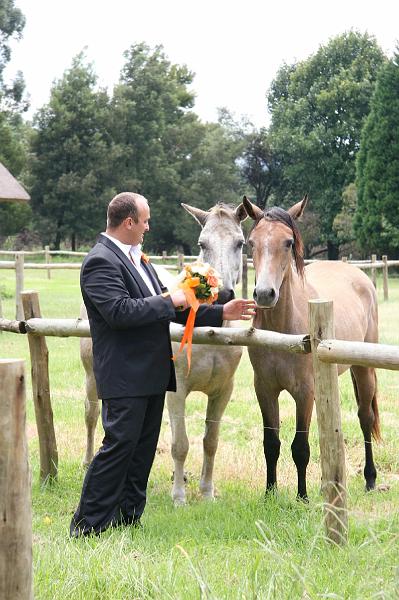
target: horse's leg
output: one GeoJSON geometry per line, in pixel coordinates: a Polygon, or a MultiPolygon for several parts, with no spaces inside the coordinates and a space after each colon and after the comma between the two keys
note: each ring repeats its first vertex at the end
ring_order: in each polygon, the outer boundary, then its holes
{"type": "Polygon", "coordinates": [[[99,404],[95,379],[92,369],[86,369],[86,387],[85,410],[85,418],[87,438],[86,445],[86,451],[83,463],[84,467],[88,467],[92,460],[94,453],[94,437],[99,414],[99,404]]]}
{"type": "Polygon", "coordinates": [[[167,403],[171,427],[172,439],[171,451],[174,464],[174,470],[172,490],[172,498],[175,505],[184,505],[186,500],[184,466],[189,448],[189,443],[186,431],[185,420],[185,413],[186,391],[181,389],[178,393],[172,392],[167,392],[167,403]]]}
{"type": "Polygon", "coordinates": [[[213,499],[214,495],[213,472],[215,455],[217,450],[219,438],[220,424],[225,409],[230,399],[233,388],[233,378],[227,380],[224,388],[214,395],[209,395],[208,400],[205,425],[205,432],[203,440],[203,463],[200,482],[200,491],[204,499],[213,499]]]}
{"type": "Polygon", "coordinates": [[[352,380],[358,406],[358,415],[365,442],[365,462],[364,475],[366,482],[366,491],[374,489],[377,474],[373,459],[372,440],[372,435],[378,440],[380,437],[378,408],[377,401],[377,382],[375,369],[371,368],[356,366],[351,366],[351,372],[352,380]]]}
{"type": "Polygon", "coordinates": [[[281,443],[279,437],[279,431],[280,427],[279,418],[279,406],[278,402],[279,394],[281,390],[276,388],[272,389],[268,388],[265,392],[265,386],[255,373],[254,381],[256,393],[262,416],[263,424],[263,442],[267,473],[266,484],[266,493],[277,489],[277,463],[279,456],[281,443]]]}
{"type": "Polygon", "coordinates": [[[314,396],[313,391],[308,391],[308,393],[302,396],[296,395],[295,399],[296,405],[296,432],[291,447],[292,457],[297,469],[298,485],[297,498],[307,500],[306,472],[310,456],[310,449],[308,440],[309,434],[309,429],[311,420],[314,396]]]}

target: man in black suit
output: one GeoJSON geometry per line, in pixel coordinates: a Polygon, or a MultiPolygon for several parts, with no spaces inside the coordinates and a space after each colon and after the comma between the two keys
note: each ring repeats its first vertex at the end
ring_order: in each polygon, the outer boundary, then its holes
{"type": "MultiPolygon", "coordinates": [[[[149,230],[150,211],[147,200],[141,195],[125,192],[114,197],[109,204],[107,214],[107,228],[83,262],[81,272],[81,288],[88,315],[93,345],[94,372],[99,396],[102,400],[102,421],[105,434],[101,448],[94,457],[85,477],[80,502],[71,523],[70,534],[74,537],[100,533],[109,527],[124,524],[138,525],[145,506],[147,483],[154,458],[160,429],[166,390],[176,391],[176,382],[169,331],[170,320],[185,323],[188,305],[184,292],[180,289],[170,294],[160,281],[152,265],[144,260],[140,250],[145,232],[149,230]]],[[[254,301],[235,299],[224,305],[202,305],[197,312],[196,325],[220,326],[223,320],[248,319],[254,314],[254,301]]]]}

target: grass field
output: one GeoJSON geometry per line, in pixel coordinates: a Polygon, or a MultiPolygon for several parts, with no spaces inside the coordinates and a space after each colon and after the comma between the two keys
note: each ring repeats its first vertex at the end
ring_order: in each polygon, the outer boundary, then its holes
{"type": "MultiPolygon", "coordinates": [[[[293,401],[286,393],[281,396],[282,446],[278,468],[279,488],[277,493],[264,500],[264,466],[261,419],[253,387],[252,371],[246,351],[238,369],[233,397],[225,412],[215,470],[217,502],[203,503],[198,495],[205,399],[202,394],[193,394],[188,401],[188,429],[191,446],[187,466],[189,474],[187,507],[175,509],[170,498],[172,466],[168,417],[165,411],[159,446],[150,482],[148,502],[142,530],[121,529],[104,533],[102,537],[77,541],[68,539],[68,526],[79,497],[84,474],[81,464],[86,443],[83,413],[84,377],[79,358],[79,339],[48,338],[51,389],[59,457],[59,482],[51,487],[41,488],[38,482],[38,443],[29,383],[27,394],[29,447],[33,484],[34,574],[35,598],[41,600],[70,600],[196,599],[308,599],[325,598],[344,599],[399,598],[399,372],[378,370],[383,442],[374,447],[380,490],[364,493],[363,466],[363,443],[348,372],[340,380],[342,415],[347,457],[349,520],[349,543],[342,549],[325,542],[321,506],[319,455],[315,414],[310,428],[311,460],[308,471],[309,504],[296,502],[296,473],[289,451],[295,426],[293,401]]],[[[77,271],[54,271],[49,281],[44,271],[26,271],[25,288],[39,290],[43,317],[75,317],[79,315],[80,297],[77,271]]],[[[391,279],[390,301],[383,303],[379,281],[381,343],[399,344],[399,280],[391,279]]],[[[26,358],[27,373],[30,368],[26,336],[4,333],[0,337],[0,357],[26,358]]],[[[15,317],[14,276],[13,271],[1,271],[0,280],[4,317],[15,317]]],[[[98,446],[101,440],[100,426],[97,433],[98,446]]]]}

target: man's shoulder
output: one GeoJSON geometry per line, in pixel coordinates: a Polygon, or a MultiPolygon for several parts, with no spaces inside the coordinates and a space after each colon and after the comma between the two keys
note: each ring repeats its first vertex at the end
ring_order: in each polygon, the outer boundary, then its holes
{"type": "Polygon", "coordinates": [[[101,261],[112,262],[117,262],[117,258],[115,252],[106,244],[101,241],[98,241],[87,254],[82,263],[82,271],[88,266],[92,265],[97,262],[103,262],[101,261]]]}
{"type": "Polygon", "coordinates": [[[109,240],[104,236],[100,235],[97,242],[91,249],[86,256],[86,260],[95,257],[100,257],[102,256],[107,257],[107,256],[111,257],[115,255],[113,248],[113,244],[111,240],[109,240]]]}

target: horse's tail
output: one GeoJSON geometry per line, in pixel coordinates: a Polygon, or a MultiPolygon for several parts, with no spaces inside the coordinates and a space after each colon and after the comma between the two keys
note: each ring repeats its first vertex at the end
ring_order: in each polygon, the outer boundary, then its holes
{"type": "Polygon", "coordinates": [[[381,435],[380,422],[378,405],[377,382],[377,377],[374,369],[374,381],[375,383],[374,388],[374,392],[371,405],[374,415],[374,420],[372,430],[372,435],[376,441],[381,441],[381,435]]]}

